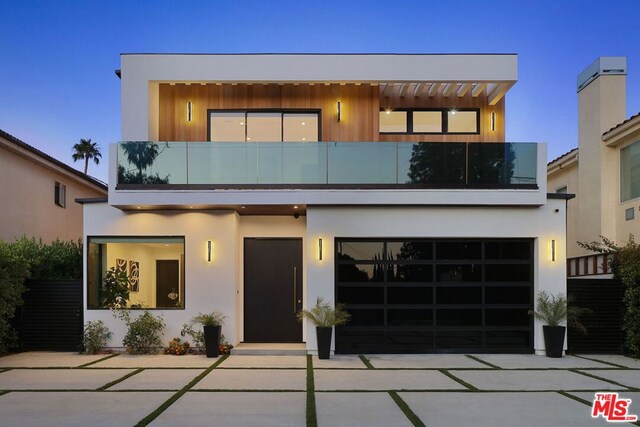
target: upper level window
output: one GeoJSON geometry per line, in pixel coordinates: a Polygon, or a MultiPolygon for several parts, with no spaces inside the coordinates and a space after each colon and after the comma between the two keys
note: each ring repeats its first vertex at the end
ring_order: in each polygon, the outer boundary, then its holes
{"type": "Polygon", "coordinates": [[[319,112],[315,111],[229,111],[209,110],[209,139],[213,142],[277,142],[286,141],[311,142],[319,140],[320,128],[319,112]]]}
{"type": "Polygon", "coordinates": [[[379,128],[381,133],[407,133],[407,111],[381,111],[379,121],[379,128]]]}
{"type": "Polygon", "coordinates": [[[620,150],[620,181],[621,201],[625,201],[640,197],[640,140],[620,150]]]}
{"type": "Polygon", "coordinates": [[[379,112],[379,133],[386,133],[419,134],[475,134],[479,133],[479,109],[464,109],[460,110],[452,109],[439,109],[423,110],[419,109],[411,110],[412,109],[404,110],[393,111],[387,110],[379,112]]]}
{"type": "Polygon", "coordinates": [[[54,193],[54,203],[58,206],[65,208],[66,206],[66,187],[65,185],[60,183],[61,182],[55,182],[54,193]]]}

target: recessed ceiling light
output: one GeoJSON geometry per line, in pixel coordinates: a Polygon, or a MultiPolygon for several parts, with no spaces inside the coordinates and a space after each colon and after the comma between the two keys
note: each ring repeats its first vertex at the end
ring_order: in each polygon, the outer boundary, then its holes
{"type": "Polygon", "coordinates": [[[139,206],[137,206],[137,209],[141,209],[141,207],[139,206]]]}
{"type": "Polygon", "coordinates": [[[455,115],[457,111],[456,109],[451,109],[450,111],[452,115],[455,115]]]}
{"type": "Polygon", "coordinates": [[[248,136],[247,141],[250,141],[252,139],[249,137],[248,136]]]}
{"type": "Polygon", "coordinates": [[[391,111],[387,109],[385,112],[387,115],[390,115],[391,111]]]}
{"type": "Polygon", "coordinates": [[[293,206],[294,209],[298,209],[298,206],[296,205],[293,206]]]}
{"type": "Polygon", "coordinates": [[[241,206],[241,209],[246,209],[246,206],[241,206]]]}
{"type": "Polygon", "coordinates": [[[192,209],[195,207],[193,206],[188,207],[191,209],[192,209]]]}
{"type": "Polygon", "coordinates": [[[244,122],[240,122],[240,125],[244,125],[244,122]]]}
{"type": "Polygon", "coordinates": [[[302,122],[301,125],[304,126],[306,125],[306,122],[302,122]]]}
{"type": "Polygon", "coordinates": [[[304,137],[303,136],[302,141],[306,141],[306,138],[304,137]]]}

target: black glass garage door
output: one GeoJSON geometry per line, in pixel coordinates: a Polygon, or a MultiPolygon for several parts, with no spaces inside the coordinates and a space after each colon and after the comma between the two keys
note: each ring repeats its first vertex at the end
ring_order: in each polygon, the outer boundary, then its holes
{"type": "Polygon", "coordinates": [[[533,303],[533,241],[529,239],[521,240],[347,239],[336,239],[336,302],[345,304],[352,317],[348,325],[336,328],[336,353],[408,353],[463,352],[533,353],[533,319],[527,314],[533,303]]]}

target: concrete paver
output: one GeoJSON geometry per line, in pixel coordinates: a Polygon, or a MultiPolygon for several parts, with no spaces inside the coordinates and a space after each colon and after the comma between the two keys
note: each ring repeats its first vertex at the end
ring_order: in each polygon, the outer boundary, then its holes
{"type": "Polygon", "coordinates": [[[96,389],[120,378],[134,371],[125,369],[109,370],[73,369],[41,369],[35,370],[21,369],[17,369],[0,373],[0,390],[49,390],[96,389]]]}
{"type": "Polygon", "coordinates": [[[388,393],[321,393],[315,393],[318,425],[322,426],[343,427],[357,427],[361,426],[374,427],[403,426],[412,427],[411,423],[392,399],[388,393]]]}
{"type": "Polygon", "coordinates": [[[255,370],[233,369],[215,369],[193,387],[195,389],[218,390],[306,390],[306,370],[300,369],[295,370],[283,369],[272,370],[266,369],[255,370]]]}
{"type": "MultiPolygon", "coordinates": [[[[586,355],[588,358],[623,366],[634,369],[640,369],[640,360],[625,356],[621,355],[586,355]]],[[[611,365],[607,367],[612,367],[611,365]]]]}
{"type": "Polygon", "coordinates": [[[423,355],[368,355],[366,356],[375,368],[384,369],[394,368],[399,369],[438,369],[467,368],[492,369],[491,367],[474,360],[464,355],[454,354],[456,355],[425,354],[423,355]]]}
{"type": "Polygon", "coordinates": [[[278,393],[262,392],[188,392],[150,424],[154,427],[197,426],[223,426],[246,427],[260,426],[264,427],[293,426],[297,427],[305,425],[305,412],[306,392],[282,392],[278,393]]]}
{"type": "Polygon", "coordinates": [[[232,355],[219,365],[219,368],[306,368],[306,356],[269,356],[247,355],[232,355]]]}
{"type": "Polygon", "coordinates": [[[203,369],[152,369],[150,370],[145,370],[109,388],[108,390],[177,390],[181,389],[197,376],[203,372],[203,369]]]}
{"type": "Polygon", "coordinates": [[[90,426],[95,427],[130,426],[135,424],[154,410],[171,396],[171,392],[126,392],[119,393],[97,392],[16,392],[0,396],[0,424],[4,427],[83,427],[90,426]]]}
{"type": "Polygon", "coordinates": [[[594,375],[614,381],[629,387],[640,388],[640,371],[630,370],[620,369],[622,370],[593,370],[585,371],[586,373],[594,375]]]}
{"type": "Polygon", "coordinates": [[[93,368],[174,368],[178,367],[187,368],[207,368],[216,362],[219,358],[208,358],[203,355],[185,355],[181,356],[167,355],[128,355],[122,354],[90,366],[93,368]]]}
{"type": "Polygon", "coordinates": [[[544,393],[428,393],[401,393],[399,394],[428,427],[468,426],[481,427],[509,426],[528,427],[553,426],[573,427],[594,426],[603,426],[608,424],[602,420],[593,420],[590,415],[590,407],[553,392],[544,393]]]}
{"type": "Polygon", "coordinates": [[[395,370],[391,371],[379,370],[355,370],[346,372],[339,370],[314,370],[315,390],[360,390],[364,391],[377,390],[418,390],[463,389],[466,388],[438,371],[395,370]]]}
{"type": "Polygon", "coordinates": [[[368,369],[367,367],[357,355],[334,355],[329,359],[320,359],[316,356],[313,357],[313,367],[320,369],[368,369]]]}
{"type": "Polygon", "coordinates": [[[77,353],[67,352],[25,352],[21,353],[0,357],[0,368],[21,368],[64,367],[77,367],[84,364],[90,363],[108,356],[109,355],[81,355],[77,353]]]}
{"type": "Polygon", "coordinates": [[[564,356],[561,358],[551,358],[544,356],[529,354],[482,354],[473,356],[505,369],[538,369],[559,368],[563,369],[578,368],[611,368],[610,365],[572,356],[564,356]]]}
{"type": "Polygon", "coordinates": [[[620,389],[620,387],[606,382],[568,371],[552,370],[540,370],[512,371],[502,370],[480,371],[460,371],[452,370],[450,373],[482,390],[599,390],[620,389]]]}

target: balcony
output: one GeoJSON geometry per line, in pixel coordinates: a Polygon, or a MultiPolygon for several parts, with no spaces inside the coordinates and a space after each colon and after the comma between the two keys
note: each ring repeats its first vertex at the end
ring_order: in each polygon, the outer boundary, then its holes
{"type": "Polygon", "coordinates": [[[122,142],[117,145],[117,190],[207,190],[230,189],[488,189],[538,189],[538,143],[420,143],[398,142],[215,142],[122,142]]]}

